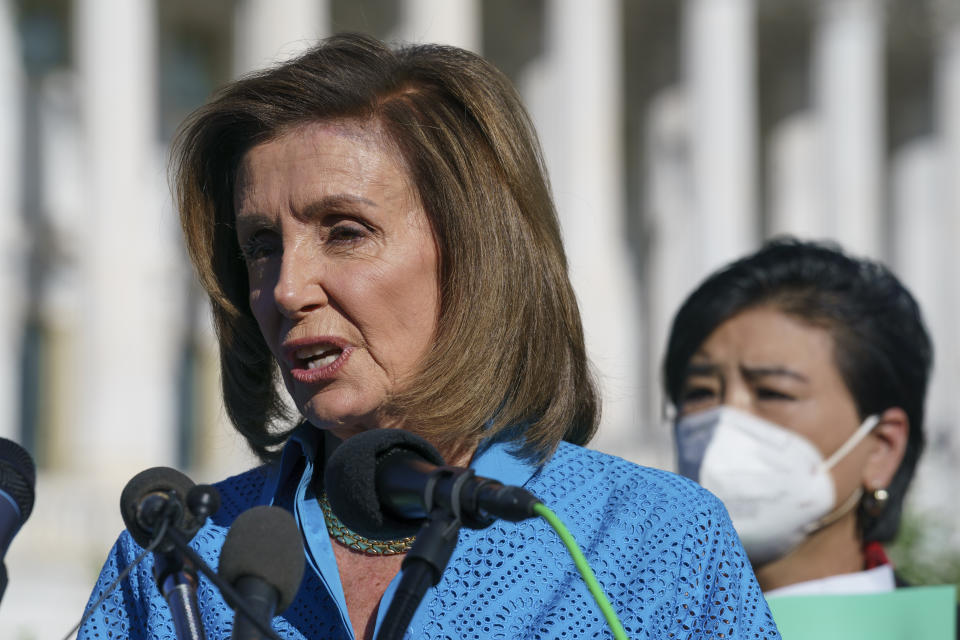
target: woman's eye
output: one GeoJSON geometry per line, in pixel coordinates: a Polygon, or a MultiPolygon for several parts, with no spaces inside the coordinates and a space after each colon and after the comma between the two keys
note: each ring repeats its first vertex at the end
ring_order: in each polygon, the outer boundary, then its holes
{"type": "Polygon", "coordinates": [[[242,257],[248,264],[269,257],[275,250],[274,243],[263,237],[261,233],[253,236],[241,244],[241,253],[242,257]]]}
{"type": "Polygon", "coordinates": [[[338,224],[331,228],[328,237],[328,242],[340,245],[347,245],[352,244],[364,238],[368,233],[366,228],[359,224],[355,223],[344,223],[338,224]]]}
{"type": "Polygon", "coordinates": [[[756,391],[757,398],[761,400],[793,400],[795,396],[775,389],[763,387],[759,387],[756,391]]]}
{"type": "Polygon", "coordinates": [[[681,405],[687,405],[707,402],[715,398],[716,394],[712,388],[704,387],[689,387],[682,392],[680,399],[681,405]]]}

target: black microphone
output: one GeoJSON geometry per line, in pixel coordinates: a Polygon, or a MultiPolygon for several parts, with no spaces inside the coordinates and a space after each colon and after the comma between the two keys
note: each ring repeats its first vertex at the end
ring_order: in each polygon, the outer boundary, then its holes
{"type": "Polygon", "coordinates": [[[457,518],[463,526],[480,530],[500,518],[515,522],[536,516],[532,509],[540,500],[520,487],[506,486],[495,480],[476,476],[471,469],[444,466],[443,457],[427,441],[409,432],[397,429],[377,429],[359,433],[340,444],[328,459],[324,476],[325,489],[332,509],[345,525],[364,536],[376,539],[394,539],[415,535],[423,523],[435,509],[441,508],[457,518]]]}
{"type": "MultiPolygon", "coordinates": [[[[219,493],[208,485],[196,485],[187,475],[168,467],[153,467],[140,472],[129,481],[121,493],[120,502],[121,514],[126,527],[138,545],[145,548],[150,544],[162,524],[175,529],[188,541],[194,536],[209,515],[219,509],[219,493]],[[200,511],[195,513],[191,507],[200,511]]],[[[172,542],[165,541],[156,549],[161,552],[171,551],[174,546],[172,542]]]]}
{"type": "Polygon", "coordinates": [[[13,538],[31,514],[35,498],[34,492],[36,476],[35,465],[27,451],[18,444],[6,438],[0,438],[0,600],[3,596],[8,582],[8,575],[3,559],[13,538]]]}
{"type": "Polygon", "coordinates": [[[245,602],[247,611],[237,607],[232,635],[232,640],[259,640],[265,636],[251,620],[250,615],[269,627],[271,619],[285,610],[295,597],[303,576],[305,564],[301,535],[293,517],[282,508],[270,506],[255,506],[240,514],[229,529],[220,554],[218,574],[238,592],[245,602]]]}
{"type": "Polygon", "coordinates": [[[169,606],[178,639],[201,640],[205,638],[196,597],[198,582],[198,556],[188,553],[187,543],[203,525],[207,517],[219,508],[219,494],[213,486],[196,484],[185,475],[175,469],[164,467],[154,467],[139,473],[128,482],[121,494],[120,503],[122,517],[130,534],[139,545],[146,548],[153,544],[155,557],[154,576],[169,606]]]}

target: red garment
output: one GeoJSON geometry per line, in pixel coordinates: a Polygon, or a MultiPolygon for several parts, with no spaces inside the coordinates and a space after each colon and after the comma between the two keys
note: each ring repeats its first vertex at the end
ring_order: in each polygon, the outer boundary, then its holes
{"type": "Polygon", "coordinates": [[[866,544],[864,548],[865,570],[870,570],[884,565],[891,564],[883,546],[880,542],[873,541],[866,544]]]}

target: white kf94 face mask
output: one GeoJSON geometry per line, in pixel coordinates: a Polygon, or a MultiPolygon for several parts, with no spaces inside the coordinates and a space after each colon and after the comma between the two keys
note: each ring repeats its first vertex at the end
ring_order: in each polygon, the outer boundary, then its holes
{"type": "Polygon", "coordinates": [[[675,424],[679,473],[694,480],[717,496],[725,505],[753,565],[762,565],[784,556],[801,543],[808,535],[848,513],[858,502],[863,492],[859,488],[833,512],[835,489],[830,469],[861,441],[879,423],[879,416],[869,416],[843,445],[826,460],[809,440],[781,426],[732,407],[722,406],[684,417],[675,424]]]}

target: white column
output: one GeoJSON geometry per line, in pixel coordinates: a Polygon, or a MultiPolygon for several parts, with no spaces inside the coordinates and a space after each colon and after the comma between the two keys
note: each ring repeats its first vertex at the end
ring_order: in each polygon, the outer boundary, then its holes
{"type": "Polygon", "coordinates": [[[296,56],[331,32],[329,0],[239,0],[235,7],[234,44],[234,71],[237,76],[296,56]]]}
{"type": "MultiPolygon", "coordinates": [[[[956,240],[960,240],[960,6],[946,1],[940,3],[943,9],[938,15],[940,28],[935,65],[934,98],[935,102],[934,115],[936,132],[943,148],[945,170],[941,187],[945,217],[949,222],[949,235],[956,240]]],[[[960,259],[955,257],[952,273],[960,277],[960,259]]],[[[958,300],[957,310],[960,311],[960,300],[958,300]]],[[[960,296],[952,296],[955,301],[960,296]]],[[[956,284],[960,279],[954,278],[956,284]]]]}
{"type": "Polygon", "coordinates": [[[960,323],[960,261],[956,249],[960,242],[960,5],[945,1],[940,3],[935,22],[939,28],[934,71],[935,129],[941,152],[942,167],[936,192],[939,196],[939,232],[946,251],[942,271],[936,274],[935,282],[944,308],[946,330],[936,345],[935,375],[939,386],[948,397],[949,407],[945,406],[942,411],[949,412],[949,419],[941,425],[942,430],[934,436],[939,446],[928,451],[927,456],[940,458],[938,475],[928,474],[931,492],[940,491],[937,515],[951,514],[944,526],[953,536],[946,544],[954,548],[960,547],[960,517],[954,507],[956,495],[950,495],[949,488],[957,486],[960,474],[960,431],[955,420],[960,413],[960,396],[956,393],[960,382],[960,339],[957,335],[957,328],[960,323]]]}
{"type": "Polygon", "coordinates": [[[755,208],[756,194],[755,139],[756,135],[755,8],[753,0],[686,0],[683,17],[683,50],[689,108],[693,203],[698,231],[698,260],[703,274],[754,248],[758,238],[755,208]]]}
{"type": "Polygon", "coordinates": [[[588,3],[553,0],[547,4],[547,57],[544,69],[549,75],[549,82],[538,87],[541,99],[549,92],[550,100],[536,100],[533,114],[544,141],[545,152],[562,227],[572,282],[578,297],[585,328],[588,354],[594,364],[603,397],[603,420],[593,446],[627,456],[639,437],[641,411],[638,406],[640,361],[639,352],[640,319],[637,310],[637,286],[629,264],[624,212],[621,124],[620,51],[619,3],[614,0],[600,0],[588,3]],[[550,116],[540,130],[540,119],[547,110],[550,116]]]}
{"type": "Polygon", "coordinates": [[[681,87],[670,87],[663,90],[651,100],[644,117],[644,169],[640,177],[644,190],[643,212],[648,248],[643,276],[646,289],[645,301],[649,354],[646,360],[644,385],[649,399],[644,426],[644,455],[637,461],[660,468],[676,469],[671,425],[664,424],[662,412],[662,397],[661,366],[673,317],[683,300],[696,285],[700,275],[700,267],[690,257],[698,254],[697,223],[690,192],[689,121],[686,97],[681,87]]]}
{"type": "Polygon", "coordinates": [[[80,84],[73,70],[64,69],[45,74],[33,90],[35,95],[30,107],[35,110],[36,131],[31,141],[38,159],[39,196],[34,206],[41,217],[44,236],[36,239],[56,248],[51,255],[42,256],[41,290],[30,292],[38,309],[43,330],[43,344],[38,355],[41,359],[40,402],[38,421],[38,448],[51,470],[72,469],[75,457],[74,444],[78,423],[77,416],[78,404],[86,390],[77,381],[80,354],[77,348],[85,333],[81,304],[88,291],[84,291],[82,262],[85,252],[70,251],[69,247],[87,246],[88,240],[84,235],[88,217],[86,156],[83,145],[86,138],[80,119],[80,84]]]}
{"type": "Polygon", "coordinates": [[[158,262],[163,253],[163,227],[172,220],[161,218],[162,202],[156,187],[165,173],[156,149],[157,116],[154,3],[119,0],[80,0],[75,7],[81,119],[84,138],[86,184],[85,207],[77,244],[82,276],[79,355],[74,379],[80,390],[75,429],[71,433],[75,468],[102,477],[122,478],[145,467],[173,463],[173,407],[175,399],[169,363],[176,344],[166,315],[174,302],[161,276],[158,262]]]}
{"type": "Polygon", "coordinates": [[[819,159],[820,142],[818,121],[811,109],[789,115],[777,124],[771,133],[767,142],[768,150],[769,209],[770,213],[769,228],[770,235],[787,234],[802,238],[821,239],[829,235],[824,208],[819,159]]]}
{"type": "Polygon", "coordinates": [[[884,159],[883,124],[884,113],[882,0],[821,0],[813,45],[813,91],[818,115],[821,120],[823,145],[820,164],[825,201],[825,213],[831,229],[830,235],[853,253],[878,257],[881,249],[882,181],[884,159]]]}
{"type": "Polygon", "coordinates": [[[947,295],[944,274],[949,273],[957,241],[944,232],[950,225],[949,216],[944,208],[940,184],[941,156],[937,141],[930,137],[920,137],[906,143],[897,150],[890,163],[893,255],[892,266],[920,305],[937,351],[937,363],[928,392],[926,407],[926,424],[929,439],[935,442],[937,432],[951,429],[955,419],[955,388],[945,386],[949,370],[940,366],[949,362],[949,354],[944,352],[945,340],[956,330],[948,315],[955,295],[947,295]],[[947,356],[947,362],[941,362],[940,356],[947,356]]]}
{"type": "Polygon", "coordinates": [[[957,400],[956,356],[954,344],[956,325],[951,316],[958,291],[956,281],[946,277],[955,268],[957,236],[950,236],[951,216],[943,206],[941,150],[933,138],[921,138],[908,143],[898,150],[891,163],[891,202],[894,219],[892,232],[895,270],[920,304],[935,350],[934,365],[926,400],[924,429],[928,445],[920,464],[917,478],[909,495],[909,510],[936,519],[948,531],[956,531],[958,516],[954,513],[955,491],[960,475],[957,470],[960,441],[956,432],[957,400]]]}
{"type": "Polygon", "coordinates": [[[24,82],[19,42],[12,0],[0,0],[0,257],[0,350],[0,436],[18,440],[17,427],[19,420],[20,341],[23,331],[23,288],[26,278],[26,266],[24,262],[23,227],[21,206],[22,162],[22,106],[24,98],[24,82]]]}
{"type": "Polygon", "coordinates": [[[403,41],[413,42],[449,44],[477,52],[482,49],[482,29],[479,0],[402,0],[402,12],[401,23],[394,36],[403,41]]]}

